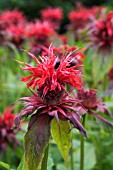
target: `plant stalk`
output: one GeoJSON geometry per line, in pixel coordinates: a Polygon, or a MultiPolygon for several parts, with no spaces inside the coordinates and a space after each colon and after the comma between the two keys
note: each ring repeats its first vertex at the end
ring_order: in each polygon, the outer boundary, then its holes
{"type": "Polygon", "coordinates": [[[70,152],[71,165],[71,170],[74,170],[74,164],[73,151],[73,137],[72,139],[70,152]]]}
{"type": "MultiPolygon", "coordinates": [[[[84,170],[84,136],[82,134],[81,136],[80,149],[80,170],[84,170]]],[[[84,115],[83,118],[83,126],[85,126],[85,119],[86,115],[84,115]]]]}
{"type": "Polygon", "coordinates": [[[48,144],[45,150],[43,160],[42,158],[41,170],[47,170],[47,166],[48,156],[49,148],[49,144],[48,144]]]}

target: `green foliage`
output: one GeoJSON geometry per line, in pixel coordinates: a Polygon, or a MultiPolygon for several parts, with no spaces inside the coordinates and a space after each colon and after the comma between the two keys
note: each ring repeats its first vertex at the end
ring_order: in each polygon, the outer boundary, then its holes
{"type": "Polygon", "coordinates": [[[3,162],[0,162],[0,165],[6,169],[9,170],[11,170],[10,166],[7,164],[3,162]]]}
{"type": "Polygon", "coordinates": [[[50,136],[50,123],[51,119],[47,116],[45,114],[43,115],[34,114],[31,118],[29,124],[28,130],[26,134],[25,135],[24,145],[25,149],[25,160],[28,166],[28,170],[37,170],[42,159],[44,151],[48,143],[50,136]]]}
{"type": "MultiPolygon", "coordinates": [[[[84,156],[85,154],[84,165],[84,170],[93,170],[91,169],[95,166],[96,162],[96,158],[95,149],[93,145],[94,144],[88,143],[90,142],[85,142],[85,149],[84,156]]],[[[79,145],[79,141],[78,140],[74,140],[74,146],[75,150],[74,155],[75,169],[78,170],[80,169],[80,147],[78,147],[79,145]]]]}
{"type": "Polygon", "coordinates": [[[55,118],[54,120],[53,118],[52,122],[51,127],[52,136],[55,141],[56,142],[61,153],[65,161],[66,165],[68,165],[68,156],[71,145],[71,136],[70,127],[71,129],[69,122],[67,121],[63,121],[59,120],[59,125],[58,123],[55,118]]]}
{"type": "Polygon", "coordinates": [[[25,156],[23,156],[19,165],[17,169],[18,170],[28,170],[27,164],[26,164],[25,160],[25,156]]]}

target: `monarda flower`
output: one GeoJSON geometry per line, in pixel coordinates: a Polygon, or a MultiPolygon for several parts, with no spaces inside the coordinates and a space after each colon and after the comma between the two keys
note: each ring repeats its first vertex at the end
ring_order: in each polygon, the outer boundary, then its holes
{"type": "Polygon", "coordinates": [[[70,55],[69,55],[61,60],[59,67],[55,70],[56,58],[58,58],[54,55],[52,47],[49,48],[50,52],[49,56],[40,56],[38,60],[33,54],[29,53],[28,53],[36,62],[36,67],[31,66],[28,64],[23,62],[19,62],[22,66],[22,64],[26,66],[27,67],[21,67],[22,69],[27,71],[31,73],[32,74],[27,77],[23,77],[22,80],[23,81],[27,83],[27,88],[32,87],[32,88],[37,90],[37,93],[33,93],[33,97],[28,97],[22,98],[19,100],[25,101],[26,106],[19,115],[15,118],[15,122],[17,126],[18,125],[20,120],[20,117],[24,115],[25,116],[26,116],[33,113],[35,110],[37,114],[47,115],[51,116],[51,118],[55,117],[58,121],[58,118],[62,120],[70,120],[70,121],[74,126],[80,130],[80,132],[86,136],[86,133],[84,129],[80,123],[80,118],[78,114],[73,106],[73,99],[71,99],[67,94],[66,96],[66,91],[65,84],[67,83],[71,85],[73,87],[77,89],[81,89],[82,87],[81,73],[80,71],[75,69],[76,67],[77,66],[69,67],[70,65],[69,61],[70,55]],[[72,108],[72,112],[71,114],[71,110],[72,108]]]}
{"type": "Polygon", "coordinates": [[[56,36],[56,34],[52,28],[51,27],[50,23],[46,21],[42,22],[38,20],[36,21],[34,22],[36,23],[29,23],[26,27],[26,37],[29,39],[31,39],[30,43],[31,49],[31,50],[33,53],[38,52],[39,54],[42,49],[42,45],[48,47],[49,47],[50,42],[51,44],[50,37],[52,36],[56,36]]]}
{"type": "Polygon", "coordinates": [[[78,107],[79,109],[77,110],[81,111],[81,114],[89,113],[87,114],[91,115],[100,120],[105,124],[113,128],[113,124],[100,115],[96,113],[95,112],[99,111],[110,117],[112,117],[110,113],[107,108],[106,108],[104,103],[102,102],[101,101],[99,98],[97,98],[96,94],[98,91],[94,89],[91,90],[87,89],[88,90],[83,89],[82,90],[78,90],[77,96],[76,100],[77,98],[79,103],[81,103],[77,105],[80,107],[78,107]]]}
{"type": "Polygon", "coordinates": [[[60,25],[60,23],[63,17],[63,13],[61,8],[52,8],[50,7],[41,11],[41,16],[43,21],[47,21],[50,22],[51,26],[52,24],[53,29],[56,29],[54,30],[59,29],[60,25]]]}
{"type": "MultiPolygon", "coordinates": [[[[55,69],[56,60],[57,56],[56,57],[54,53],[52,47],[49,47],[49,56],[40,56],[37,59],[32,53],[27,53],[36,61],[36,66],[34,67],[28,64],[29,63],[19,62],[20,64],[26,66],[21,69],[32,73],[28,76],[22,78],[22,81],[26,82],[28,88],[30,87],[37,91],[34,93],[31,89],[32,95],[31,97],[25,97],[18,99],[24,102],[25,106],[20,113],[14,120],[16,128],[20,123],[21,117],[26,117],[31,115],[30,122],[29,120],[28,130],[25,136],[25,159],[29,169],[37,169],[42,158],[45,149],[49,141],[50,135],[50,130],[54,128],[54,119],[57,124],[59,129],[58,135],[60,135],[60,130],[61,121],[71,124],[80,131],[81,134],[87,137],[86,132],[84,128],[80,122],[81,118],[76,108],[76,103],[74,99],[70,96],[66,90],[65,84],[71,84],[69,85],[76,89],[81,89],[82,87],[81,72],[78,70],[76,70],[76,66],[69,67],[70,65],[69,61],[70,59],[70,54],[65,57],[63,57],[58,68],[55,69]],[[32,159],[29,158],[33,155],[32,159]]],[[[66,156],[66,162],[68,157],[68,152],[66,156]]],[[[69,133],[70,129],[69,130],[67,133],[69,133]]]]}
{"type": "Polygon", "coordinates": [[[42,43],[44,45],[47,43],[49,36],[54,34],[55,33],[52,28],[51,28],[49,23],[46,21],[42,22],[38,20],[39,21],[37,21],[34,23],[32,23],[28,24],[26,29],[28,38],[34,38],[34,40],[38,43],[42,43]]]}
{"type": "Polygon", "coordinates": [[[72,11],[69,13],[68,17],[70,21],[69,29],[71,29],[75,35],[75,38],[76,40],[83,39],[87,37],[86,32],[85,30],[90,23],[93,23],[95,18],[97,18],[97,16],[100,16],[103,12],[104,7],[103,9],[103,7],[99,8],[100,7],[93,7],[90,9],[83,6],[82,4],[78,3],[77,5],[77,9],[72,11]]]}
{"type": "Polygon", "coordinates": [[[84,7],[81,8],[76,10],[71,11],[68,16],[71,22],[71,27],[76,30],[81,29],[85,27],[86,27],[87,24],[92,21],[92,18],[94,18],[95,12],[93,11],[96,11],[92,9],[88,9],[84,7]]]}
{"type": "MultiPolygon", "coordinates": [[[[66,83],[76,89],[81,89],[82,87],[81,72],[78,70],[76,70],[76,66],[69,67],[70,65],[70,53],[65,57],[63,57],[57,69],[55,69],[56,60],[57,56],[55,55],[52,47],[50,45],[49,51],[49,55],[45,56],[39,56],[37,59],[32,53],[26,52],[36,61],[36,66],[31,66],[29,63],[19,62],[19,64],[26,66],[24,67],[21,66],[22,70],[29,71],[30,75],[22,78],[22,81],[26,82],[28,88],[34,88],[35,92],[31,90],[33,96],[29,97],[25,97],[18,99],[24,102],[25,106],[20,113],[14,120],[16,128],[20,123],[21,117],[26,117],[31,115],[30,121],[28,126],[28,130],[25,136],[25,159],[29,170],[33,169],[37,169],[42,159],[43,154],[46,147],[49,141],[50,135],[50,130],[53,130],[52,134],[54,137],[53,132],[57,132],[53,129],[58,125],[58,131],[57,135],[61,135],[61,123],[62,121],[65,125],[63,129],[65,128],[67,122],[69,126],[67,134],[71,130],[70,122],[75,128],[79,130],[81,134],[87,137],[86,132],[84,128],[80,122],[81,118],[76,108],[77,103],[75,101],[69,94],[66,89],[66,83]],[[30,160],[31,154],[33,159],[30,160]]],[[[68,151],[65,159],[66,162],[68,158],[68,151]]]]}
{"type": "Polygon", "coordinates": [[[91,24],[88,27],[89,44],[87,48],[88,50],[88,52],[92,53],[92,57],[89,57],[89,61],[90,60],[92,64],[91,68],[92,76],[94,80],[94,83],[95,85],[99,83],[102,85],[103,83],[104,85],[105,77],[112,66],[113,60],[113,49],[112,51],[113,45],[113,12],[109,12],[108,14],[104,15],[104,18],[102,19],[96,20],[91,24]]]}
{"type": "Polygon", "coordinates": [[[104,18],[104,19],[95,20],[95,22],[90,25],[89,28],[88,34],[91,41],[91,46],[95,47],[97,49],[101,52],[103,52],[103,55],[106,51],[106,53],[111,52],[111,50],[113,46],[113,12],[109,12],[104,18]]]}
{"type": "Polygon", "coordinates": [[[11,11],[10,10],[2,12],[1,16],[1,20],[3,21],[6,26],[6,27],[12,24],[16,25],[22,23],[24,23],[25,25],[26,19],[22,13],[23,12],[21,12],[16,9],[15,9],[11,11]]]}
{"type": "Polygon", "coordinates": [[[8,146],[12,146],[12,147],[17,145],[18,143],[19,145],[19,142],[16,138],[16,136],[14,130],[14,121],[15,115],[14,115],[11,113],[14,108],[12,107],[7,107],[3,114],[1,115],[0,116],[0,150],[4,153],[6,150],[8,146]]]}

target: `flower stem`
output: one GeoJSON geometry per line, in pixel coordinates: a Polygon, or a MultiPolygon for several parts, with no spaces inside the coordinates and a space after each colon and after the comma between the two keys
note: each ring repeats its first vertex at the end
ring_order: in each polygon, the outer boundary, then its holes
{"type": "MultiPolygon", "coordinates": [[[[74,170],[74,159],[73,159],[73,140],[72,140],[72,142],[71,141],[70,158],[71,158],[71,170],[74,170]]],[[[72,138],[73,139],[73,138],[72,138]]]]}
{"type": "Polygon", "coordinates": [[[41,170],[47,170],[47,165],[48,157],[49,145],[50,144],[48,144],[45,150],[43,159],[42,160],[41,170]]]}
{"type": "MultiPolygon", "coordinates": [[[[81,135],[81,139],[80,148],[80,170],[84,170],[84,139],[83,135],[81,135]]],[[[84,115],[83,118],[83,126],[85,126],[85,116],[87,115],[84,115]]]]}

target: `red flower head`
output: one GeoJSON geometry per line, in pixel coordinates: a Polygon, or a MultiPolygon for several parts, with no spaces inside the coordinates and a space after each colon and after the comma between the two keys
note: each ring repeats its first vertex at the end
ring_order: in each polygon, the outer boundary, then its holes
{"type": "Polygon", "coordinates": [[[45,9],[41,11],[41,16],[44,22],[45,21],[49,21],[53,28],[53,29],[57,30],[55,29],[59,29],[60,25],[60,22],[63,17],[63,13],[61,8],[50,8],[52,7],[45,9]]]}
{"type": "Polygon", "coordinates": [[[30,38],[35,38],[33,39],[39,43],[42,43],[44,45],[48,40],[49,36],[55,33],[53,30],[52,28],[51,30],[50,24],[46,21],[43,22],[37,21],[34,23],[28,24],[27,28],[26,32],[27,30],[27,37],[30,38]]]}
{"type": "Polygon", "coordinates": [[[76,30],[81,29],[86,27],[87,25],[88,24],[94,20],[94,18],[97,18],[95,17],[99,15],[104,11],[102,10],[106,8],[102,7],[96,7],[96,6],[91,8],[91,9],[86,8],[80,3],[77,4],[77,9],[70,12],[68,16],[71,22],[71,25],[72,29],[76,31],[76,30]]]}
{"type": "Polygon", "coordinates": [[[12,11],[9,11],[11,10],[6,11],[1,14],[1,20],[6,24],[4,25],[8,26],[12,24],[16,25],[20,23],[24,23],[25,25],[26,20],[22,13],[23,12],[21,12],[16,9],[12,11]]]}
{"type": "Polygon", "coordinates": [[[101,19],[96,21],[90,25],[89,30],[88,34],[89,33],[90,40],[92,41],[91,46],[93,46],[100,50],[101,51],[109,51],[110,49],[110,52],[113,45],[113,12],[109,12],[106,17],[105,19],[101,19]]]}
{"type": "Polygon", "coordinates": [[[93,10],[91,10],[86,8],[82,8],[79,10],[74,10],[70,12],[68,16],[71,22],[71,25],[74,30],[76,30],[84,28],[86,25],[87,24],[89,23],[94,15],[93,10]]]}
{"type": "MultiPolygon", "coordinates": [[[[22,70],[26,70],[30,72],[31,74],[30,76],[22,78],[22,81],[27,82],[27,87],[33,87],[33,89],[38,88],[42,88],[43,86],[43,94],[45,95],[48,91],[48,90],[52,91],[53,90],[57,90],[57,88],[60,92],[63,89],[65,89],[64,84],[67,83],[74,87],[75,88],[80,89],[78,88],[82,88],[81,72],[80,71],[75,69],[79,65],[72,66],[74,67],[69,67],[70,65],[70,57],[71,59],[70,53],[60,61],[60,63],[59,67],[55,70],[55,66],[57,57],[55,56],[54,51],[52,47],[50,47],[49,52],[49,57],[47,56],[43,56],[38,59],[32,54],[31,53],[27,53],[36,61],[36,67],[33,67],[28,64],[23,62],[19,62],[19,63],[24,65],[27,67],[22,67],[21,66],[22,70]]],[[[76,56],[75,57],[76,59],[76,56]]]]}
{"type": "Polygon", "coordinates": [[[77,99],[78,99],[80,104],[79,106],[79,110],[81,110],[81,114],[86,113],[87,113],[97,118],[103,122],[104,123],[108,125],[113,128],[113,124],[105,119],[105,118],[100,115],[95,113],[95,111],[101,111],[101,112],[106,114],[107,116],[112,117],[110,113],[106,107],[105,108],[104,103],[102,103],[100,99],[98,99],[96,95],[97,91],[97,90],[92,89],[92,90],[87,89],[89,90],[81,89],[83,90],[78,90],[77,99]]]}
{"type": "Polygon", "coordinates": [[[11,26],[7,27],[6,32],[9,39],[9,41],[10,41],[16,45],[17,47],[21,45],[22,45],[23,41],[24,43],[25,37],[25,26],[22,25],[24,24],[20,24],[16,25],[9,25],[11,26]]]}
{"type": "Polygon", "coordinates": [[[52,28],[51,27],[50,23],[46,21],[42,22],[37,20],[35,23],[31,23],[26,26],[26,36],[27,38],[31,38],[30,47],[31,45],[31,50],[33,53],[37,53],[38,52],[39,54],[42,49],[42,45],[46,46],[47,48],[51,42],[50,39],[51,36],[56,36],[56,34],[52,28]]]}
{"type": "Polygon", "coordinates": [[[13,127],[14,127],[14,122],[15,114],[14,116],[11,112],[13,109],[13,107],[7,107],[5,111],[4,110],[4,115],[0,115],[0,151],[1,149],[4,153],[6,149],[8,145],[8,144],[12,144],[13,147],[15,144],[19,144],[19,142],[17,141],[13,127]]]}
{"type": "Polygon", "coordinates": [[[30,115],[35,112],[35,114],[40,115],[42,115],[46,117],[47,115],[52,118],[55,117],[57,121],[60,119],[66,121],[64,120],[69,120],[74,126],[76,128],[85,136],[86,136],[86,132],[83,127],[80,123],[80,116],[76,110],[76,102],[70,97],[66,91],[65,87],[65,83],[69,84],[75,88],[82,88],[82,84],[81,75],[80,71],[75,69],[76,67],[77,66],[69,67],[70,65],[69,60],[70,56],[69,54],[61,60],[59,67],[55,70],[56,58],[57,58],[53,52],[53,48],[51,47],[50,46],[49,52],[49,56],[43,56],[38,59],[32,54],[28,53],[36,62],[36,67],[33,67],[28,64],[23,62],[18,62],[26,66],[25,68],[21,67],[23,71],[24,70],[31,72],[31,75],[27,77],[23,77],[21,81],[27,82],[27,87],[33,87],[33,89],[37,89],[37,93],[33,93],[33,97],[28,97],[20,98],[21,101],[24,101],[26,106],[15,119],[15,123],[17,127],[20,123],[20,119],[22,116],[26,116],[30,115]]]}

